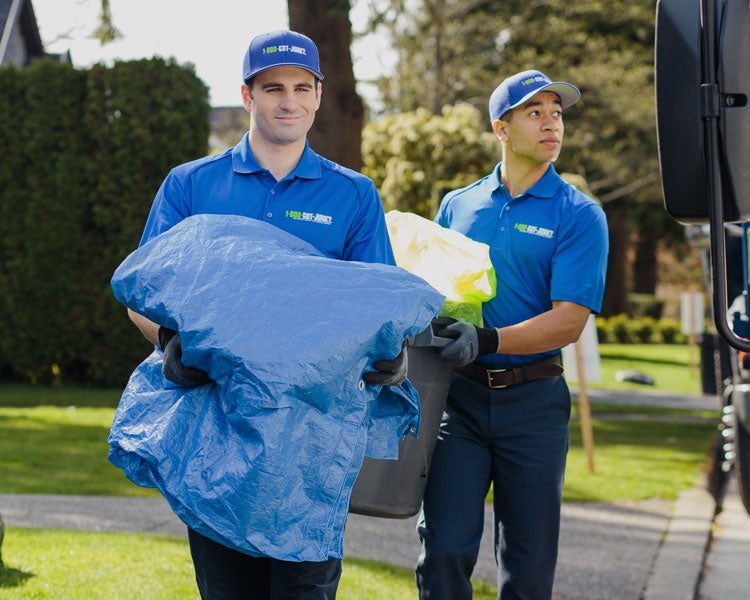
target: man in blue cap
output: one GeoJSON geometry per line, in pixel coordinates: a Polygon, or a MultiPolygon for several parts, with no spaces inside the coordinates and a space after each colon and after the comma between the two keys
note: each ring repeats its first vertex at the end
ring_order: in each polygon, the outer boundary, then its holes
{"type": "MultiPolygon", "coordinates": [[[[241,93],[244,107],[250,116],[249,130],[235,148],[175,167],[162,184],[154,200],[141,241],[141,245],[191,215],[208,213],[240,215],[268,222],[312,244],[326,256],[341,260],[395,264],[380,197],[371,179],[317,155],[309,146],[306,137],[321,102],[323,75],[320,68],[318,51],[312,39],[294,31],[278,30],[254,37],[244,57],[241,93]]],[[[248,556],[189,529],[188,536],[201,598],[221,600],[260,598],[333,600],[341,573],[340,559],[333,558],[320,562],[295,562],[272,556],[248,556]]],[[[129,316],[147,339],[164,350],[163,369],[165,377],[178,385],[193,386],[208,382],[206,372],[183,366],[179,333],[160,326],[129,309],[129,316]]],[[[375,385],[401,385],[407,373],[407,358],[405,349],[398,355],[375,363],[376,372],[364,374],[364,382],[375,385]]]]}
{"type": "Polygon", "coordinates": [[[557,555],[562,489],[568,442],[570,394],[562,372],[560,348],[578,339],[590,315],[601,309],[608,250],[606,218],[599,204],[559,177],[552,164],[559,156],[563,139],[563,111],[580,100],[579,89],[566,82],[554,82],[538,70],[530,70],[508,77],[493,92],[488,105],[492,129],[500,141],[502,160],[487,177],[445,196],[434,221],[490,246],[490,255],[497,277],[497,295],[483,305],[483,328],[458,320],[435,333],[453,341],[437,351],[455,371],[428,479],[418,531],[423,547],[415,572],[421,600],[467,600],[472,597],[471,576],[477,557],[484,524],[484,499],[493,484],[495,552],[498,568],[499,599],[551,599],[557,555]]]}

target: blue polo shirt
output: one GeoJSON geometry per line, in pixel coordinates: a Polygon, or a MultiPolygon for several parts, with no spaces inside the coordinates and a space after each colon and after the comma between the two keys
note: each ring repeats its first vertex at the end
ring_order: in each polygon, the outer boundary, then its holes
{"type": "MultiPolygon", "coordinates": [[[[600,311],[603,296],[608,252],[608,232],[605,214],[599,204],[562,179],[551,164],[542,178],[524,193],[512,199],[500,178],[501,163],[490,174],[468,186],[451,192],[444,197],[435,220],[439,224],[490,246],[490,257],[497,275],[497,292],[494,298],[483,304],[483,318],[486,326],[501,327],[518,323],[550,310],[554,301],[568,301],[590,308],[595,314],[600,311]]],[[[536,355],[490,355],[480,358],[481,362],[504,365],[526,363],[554,354],[550,352],[536,355]]]]}
{"type": "Polygon", "coordinates": [[[369,178],[317,155],[307,144],[295,169],[278,183],[270,172],[260,166],[251,153],[247,133],[233,149],[183,164],[171,170],[158,191],[153,203],[141,241],[141,245],[189,216],[197,214],[235,214],[267,222],[308,242],[330,258],[376,263],[395,264],[381,201],[373,182],[369,178]]]}

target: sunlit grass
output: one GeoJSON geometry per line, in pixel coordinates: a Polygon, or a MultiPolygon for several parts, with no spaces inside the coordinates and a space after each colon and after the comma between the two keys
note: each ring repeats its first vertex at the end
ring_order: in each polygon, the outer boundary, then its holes
{"type": "MultiPolygon", "coordinates": [[[[156,600],[195,600],[199,598],[194,578],[194,573],[186,538],[151,534],[82,532],[65,530],[25,529],[8,527],[3,548],[4,567],[0,567],[0,598],[19,599],[156,600]]],[[[368,560],[345,558],[337,600],[416,600],[417,595],[413,571],[368,560]]],[[[476,580],[474,598],[478,600],[491,600],[497,596],[496,588],[485,582],[476,580]]]]}
{"type": "Polygon", "coordinates": [[[27,599],[100,599],[104,600],[161,599],[181,600],[199,598],[194,580],[193,568],[186,539],[168,536],[141,534],[79,532],[66,530],[43,530],[8,527],[3,548],[4,567],[0,568],[0,598],[27,599]]]}
{"type": "Polygon", "coordinates": [[[593,419],[594,448],[593,453],[594,473],[589,472],[588,457],[582,446],[580,422],[576,420],[571,421],[571,446],[568,456],[563,494],[564,501],[591,501],[612,502],[653,498],[675,499],[680,492],[697,484],[705,468],[710,447],[716,432],[717,422],[711,419],[700,421],[661,421],[653,413],[642,419],[593,419]]]}
{"type": "MultiPolygon", "coordinates": [[[[700,357],[700,350],[697,346],[693,348],[683,344],[668,345],[654,344],[599,344],[600,366],[601,381],[587,382],[588,387],[612,390],[635,391],[650,391],[674,393],[701,394],[700,357]],[[618,382],[616,378],[616,372],[632,370],[644,374],[654,379],[654,385],[645,385],[626,381],[618,382]]],[[[569,380],[570,385],[575,386],[577,382],[569,380]]]]}
{"type": "Polygon", "coordinates": [[[114,414],[114,408],[89,408],[45,406],[23,408],[0,408],[0,466],[3,493],[41,493],[99,495],[153,496],[158,493],[153,490],[136,486],[127,480],[122,471],[109,463],[107,437],[114,414]]]}
{"type": "MultiPolygon", "coordinates": [[[[21,529],[8,527],[3,548],[4,568],[0,568],[0,598],[96,598],[198,599],[186,540],[158,535],[21,529]]],[[[82,388],[44,388],[20,385],[0,386],[0,465],[3,493],[35,493],[154,496],[157,492],[135,486],[107,460],[108,446],[106,441],[120,391],[82,388]]],[[[717,412],[592,403],[595,473],[590,473],[582,445],[576,404],[571,425],[571,441],[563,500],[612,502],[653,498],[671,499],[696,483],[703,469],[716,428],[717,412]]],[[[692,394],[701,392],[698,367],[690,368],[687,346],[601,345],[602,381],[589,387],[692,394]],[[616,370],[637,370],[655,378],[656,386],[613,381],[616,370]]],[[[355,558],[346,558],[338,598],[342,600],[416,599],[413,570],[355,558]]],[[[484,582],[475,582],[474,599],[485,600],[496,597],[496,589],[484,582]]]]}

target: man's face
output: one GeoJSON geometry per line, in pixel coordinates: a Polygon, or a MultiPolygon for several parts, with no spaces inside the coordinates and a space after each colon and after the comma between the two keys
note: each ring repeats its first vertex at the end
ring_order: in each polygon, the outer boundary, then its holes
{"type": "Polygon", "coordinates": [[[251,132],[258,133],[269,143],[283,145],[294,143],[304,138],[313,124],[315,113],[319,109],[322,90],[322,86],[309,71],[296,67],[277,67],[260,73],[255,77],[251,89],[246,85],[242,86],[243,101],[245,108],[251,115],[251,132]]]}
{"type": "Polygon", "coordinates": [[[512,153],[514,159],[530,163],[554,162],[558,157],[561,150],[564,130],[560,100],[556,94],[551,92],[540,92],[524,104],[514,110],[502,120],[496,120],[493,124],[493,130],[504,143],[506,158],[510,158],[506,153],[512,153]]]}

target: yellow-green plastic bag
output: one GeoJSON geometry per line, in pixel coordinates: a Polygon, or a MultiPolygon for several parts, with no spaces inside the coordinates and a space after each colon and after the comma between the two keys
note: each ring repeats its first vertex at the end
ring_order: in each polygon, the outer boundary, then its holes
{"type": "Polygon", "coordinates": [[[494,297],[496,292],[496,275],[489,256],[489,245],[472,240],[459,232],[445,228],[416,214],[392,210],[385,215],[397,265],[422,278],[446,297],[440,316],[446,316],[483,326],[482,303],[494,297]]]}

